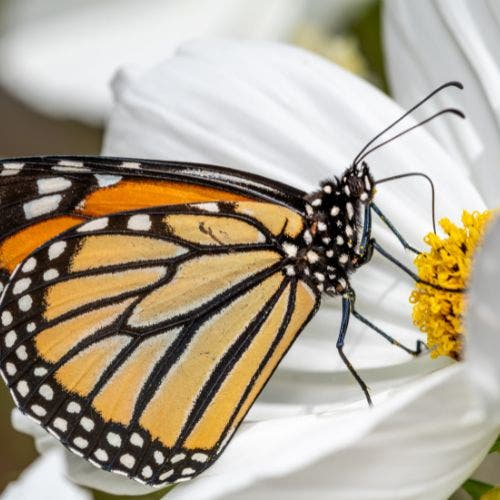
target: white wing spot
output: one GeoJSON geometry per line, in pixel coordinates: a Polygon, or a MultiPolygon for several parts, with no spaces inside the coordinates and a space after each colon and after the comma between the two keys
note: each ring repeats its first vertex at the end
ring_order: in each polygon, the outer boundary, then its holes
{"type": "Polygon", "coordinates": [[[295,257],[297,256],[298,248],[296,245],[286,242],[284,243],[283,244],[283,248],[286,254],[290,257],[295,257]]]}
{"type": "Polygon", "coordinates": [[[38,192],[41,195],[56,193],[68,189],[73,184],[69,180],[62,177],[56,177],[52,178],[46,178],[37,180],[38,192]]]}
{"type": "Polygon", "coordinates": [[[155,459],[156,463],[160,465],[164,463],[165,458],[162,452],[160,451],[155,451],[153,457],[154,455],[154,461],[155,459]]]}
{"type": "Polygon", "coordinates": [[[22,361],[26,361],[28,357],[27,351],[25,345],[20,345],[16,350],[16,354],[19,360],[20,359],[22,361]]]}
{"type": "Polygon", "coordinates": [[[102,188],[111,186],[116,184],[121,181],[122,177],[120,176],[105,174],[96,174],[95,177],[97,181],[98,185],[98,186],[102,188]]]}
{"type": "Polygon", "coordinates": [[[32,306],[33,302],[33,301],[32,297],[28,294],[21,297],[18,301],[18,306],[21,311],[25,312],[30,310],[32,306]]]}
{"type": "Polygon", "coordinates": [[[63,196],[59,194],[45,196],[25,203],[24,202],[23,208],[25,215],[26,219],[31,219],[50,213],[54,211],[58,208],[63,196]]]}
{"type": "Polygon", "coordinates": [[[172,463],[176,463],[184,459],[187,456],[183,453],[180,453],[175,455],[170,459],[171,464],[172,463]]]}
{"type": "Polygon", "coordinates": [[[81,407],[79,403],[73,401],[69,403],[67,407],[67,412],[72,414],[76,414],[80,412],[81,411],[81,407]]]}
{"type": "Polygon", "coordinates": [[[125,454],[120,457],[120,463],[121,463],[126,467],[130,469],[135,465],[135,459],[132,455],[128,454],[125,454]]]}
{"type": "Polygon", "coordinates": [[[107,440],[110,445],[116,447],[122,446],[121,445],[121,437],[116,433],[112,432],[108,432],[107,436],[107,440]]]}
{"type": "Polygon", "coordinates": [[[192,468],[191,468],[188,467],[183,469],[181,474],[185,476],[189,475],[193,475],[196,471],[192,468]]]}
{"type": "Polygon", "coordinates": [[[33,322],[29,322],[26,327],[26,331],[30,333],[34,331],[36,328],[36,324],[33,322]]]}
{"type": "Polygon", "coordinates": [[[9,348],[13,346],[17,339],[17,335],[15,331],[13,329],[6,334],[4,341],[6,347],[9,348]]]}
{"type": "Polygon", "coordinates": [[[30,257],[23,265],[21,269],[23,273],[28,273],[34,270],[37,264],[37,260],[33,257],[30,257]]]}
{"type": "Polygon", "coordinates": [[[100,448],[94,452],[94,456],[100,461],[108,461],[109,458],[107,453],[104,449],[100,448]]]}
{"type": "Polygon", "coordinates": [[[348,260],[348,255],[346,254],[341,254],[339,258],[339,262],[342,264],[346,264],[348,260]]]}
{"type": "Polygon", "coordinates": [[[93,420],[87,417],[82,417],[81,421],[80,419],[80,424],[87,432],[91,432],[94,428],[95,425],[93,420]]]}
{"type": "Polygon", "coordinates": [[[24,167],[24,163],[21,163],[13,162],[11,163],[3,163],[4,168],[0,174],[2,176],[9,176],[18,174],[23,167],[24,167]]]}
{"type": "Polygon", "coordinates": [[[217,203],[216,203],[210,202],[212,203],[201,203],[193,205],[197,208],[213,213],[218,213],[219,211],[219,207],[217,203]]]}
{"type": "Polygon", "coordinates": [[[194,453],[191,457],[192,460],[203,463],[207,461],[209,457],[208,456],[207,454],[198,452],[196,453],[194,453]]]}
{"type": "Polygon", "coordinates": [[[46,416],[47,412],[42,406],[38,405],[32,405],[31,408],[32,412],[36,415],[40,417],[46,416]]]}
{"type": "Polygon", "coordinates": [[[1,321],[3,326],[7,326],[11,324],[13,320],[13,317],[9,310],[8,312],[7,310],[5,311],[3,311],[1,317],[1,321]]]}
{"type": "Polygon", "coordinates": [[[337,216],[339,214],[340,210],[341,209],[337,206],[333,206],[330,212],[331,215],[333,216],[337,216]]]}
{"type": "Polygon", "coordinates": [[[13,294],[18,295],[28,289],[31,284],[31,279],[29,278],[23,278],[15,282],[13,289],[13,294]]]}
{"type": "Polygon", "coordinates": [[[57,258],[61,255],[62,255],[65,250],[67,245],[66,241],[59,241],[54,243],[49,247],[48,252],[48,256],[50,260],[53,260],[57,258]]]}
{"type": "Polygon", "coordinates": [[[123,168],[135,169],[139,169],[141,168],[141,164],[137,162],[129,162],[123,161],[120,166],[123,168]]]}
{"type": "Polygon", "coordinates": [[[60,417],[58,417],[54,419],[53,423],[53,427],[63,432],[66,432],[67,430],[67,421],[64,419],[60,417]]]}
{"type": "Polygon", "coordinates": [[[16,389],[17,387],[17,392],[23,397],[25,397],[29,392],[29,388],[28,383],[24,380],[20,380],[17,384],[16,389]]]}
{"type": "Polygon", "coordinates": [[[5,366],[5,369],[8,375],[11,376],[15,375],[17,371],[17,370],[14,364],[10,362],[7,362],[5,366]]]}
{"type": "Polygon", "coordinates": [[[131,230],[142,231],[147,231],[151,228],[152,224],[150,216],[146,214],[138,214],[130,217],[127,224],[127,228],[131,230]]]}
{"type": "Polygon", "coordinates": [[[153,476],[152,475],[153,472],[151,467],[149,466],[145,466],[142,470],[142,476],[147,479],[148,479],[153,476]]]}
{"type": "Polygon", "coordinates": [[[50,281],[56,279],[58,276],[59,278],[59,273],[56,268],[51,268],[44,272],[43,277],[44,281],[50,281]]]}
{"type": "Polygon", "coordinates": [[[78,448],[83,449],[87,447],[89,443],[88,444],[88,440],[82,437],[76,437],[73,441],[73,442],[78,448]]]}
{"type": "Polygon", "coordinates": [[[54,393],[53,389],[48,385],[44,384],[40,387],[39,391],[40,395],[45,399],[49,401],[53,399],[54,393]]]}
{"type": "Polygon", "coordinates": [[[76,230],[79,232],[90,232],[97,231],[103,229],[105,229],[108,225],[109,221],[108,217],[102,217],[104,218],[99,218],[91,221],[81,226],[76,230]]]}
{"type": "Polygon", "coordinates": [[[336,244],[339,245],[343,245],[344,243],[344,238],[340,235],[339,234],[336,238],[336,244]]]}
{"type": "Polygon", "coordinates": [[[34,375],[37,377],[41,377],[47,374],[48,370],[44,367],[36,367],[34,370],[34,375]]]}
{"type": "Polygon", "coordinates": [[[137,433],[133,433],[130,438],[130,443],[138,447],[142,447],[144,442],[143,438],[137,433]]]}
{"type": "Polygon", "coordinates": [[[161,481],[165,480],[171,476],[173,475],[174,471],[175,470],[171,469],[163,473],[159,476],[159,480],[161,481]]]}

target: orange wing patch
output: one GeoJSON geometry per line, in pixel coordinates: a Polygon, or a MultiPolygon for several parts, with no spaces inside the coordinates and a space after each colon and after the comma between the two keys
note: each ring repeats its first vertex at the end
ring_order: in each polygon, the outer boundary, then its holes
{"type": "Polygon", "coordinates": [[[112,186],[98,190],[92,193],[84,200],[79,212],[88,216],[97,217],[118,212],[167,205],[184,204],[215,201],[250,201],[251,198],[228,191],[181,182],[148,180],[124,180],[112,186]]]}
{"type": "Polygon", "coordinates": [[[12,235],[0,244],[0,268],[4,268],[11,272],[15,269],[15,267],[37,248],[42,245],[47,241],[68,229],[81,223],[86,219],[79,217],[73,217],[61,216],[34,224],[12,235]]]}

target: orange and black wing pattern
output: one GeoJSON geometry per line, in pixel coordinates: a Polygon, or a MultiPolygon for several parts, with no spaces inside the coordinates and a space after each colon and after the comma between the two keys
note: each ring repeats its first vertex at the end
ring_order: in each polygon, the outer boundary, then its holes
{"type": "Polygon", "coordinates": [[[125,173],[135,167],[111,165],[120,160],[63,160],[42,159],[51,169],[32,160],[21,167],[9,165],[0,173],[1,207],[11,207],[11,223],[0,239],[1,263],[6,279],[0,303],[0,370],[18,407],[77,454],[100,467],[157,487],[190,479],[204,470],[218,457],[291,344],[319,306],[319,292],[312,284],[290,272],[289,257],[281,242],[297,240],[303,231],[303,215],[283,199],[295,196],[257,178],[224,184],[231,172],[186,165],[182,176],[175,166],[148,178],[125,173]],[[272,202],[272,188],[282,193],[272,202]],[[199,171],[191,178],[185,170],[199,171]],[[11,194],[17,184],[17,196],[11,194]]]}

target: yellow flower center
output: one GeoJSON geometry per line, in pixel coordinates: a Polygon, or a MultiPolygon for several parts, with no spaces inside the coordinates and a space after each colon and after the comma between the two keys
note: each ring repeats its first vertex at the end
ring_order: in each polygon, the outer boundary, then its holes
{"type": "MultiPolygon", "coordinates": [[[[420,253],[414,260],[419,277],[426,282],[448,289],[467,289],[474,252],[484,233],[486,226],[492,215],[491,211],[469,213],[465,210],[462,215],[462,227],[458,227],[446,218],[439,221],[441,227],[448,237],[443,238],[431,232],[425,236],[424,242],[430,247],[429,251],[420,253]]],[[[457,360],[461,359],[464,335],[463,321],[466,305],[466,293],[449,292],[421,283],[417,283],[409,301],[413,304],[413,323],[427,335],[427,344],[431,351],[430,357],[449,356],[457,360]]]]}

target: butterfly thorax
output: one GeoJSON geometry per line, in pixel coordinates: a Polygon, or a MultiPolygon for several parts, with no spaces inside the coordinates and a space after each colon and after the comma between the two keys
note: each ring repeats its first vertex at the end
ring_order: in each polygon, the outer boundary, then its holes
{"type": "Polygon", "coordinates": [[[344,293],[349,287],[349,275],[357,266],[360,258],[358,246],[361,227],[361,208],[372,200],[374,193],[374,182],[365,163],[362,167],[349,167],[340,178],[336,178],[321,183],[321,189],[305,196],[306,228],[302,235],[301,249],[297,253],[294,270],[309,277],[320,291],[335,295],[344,293]]]}

